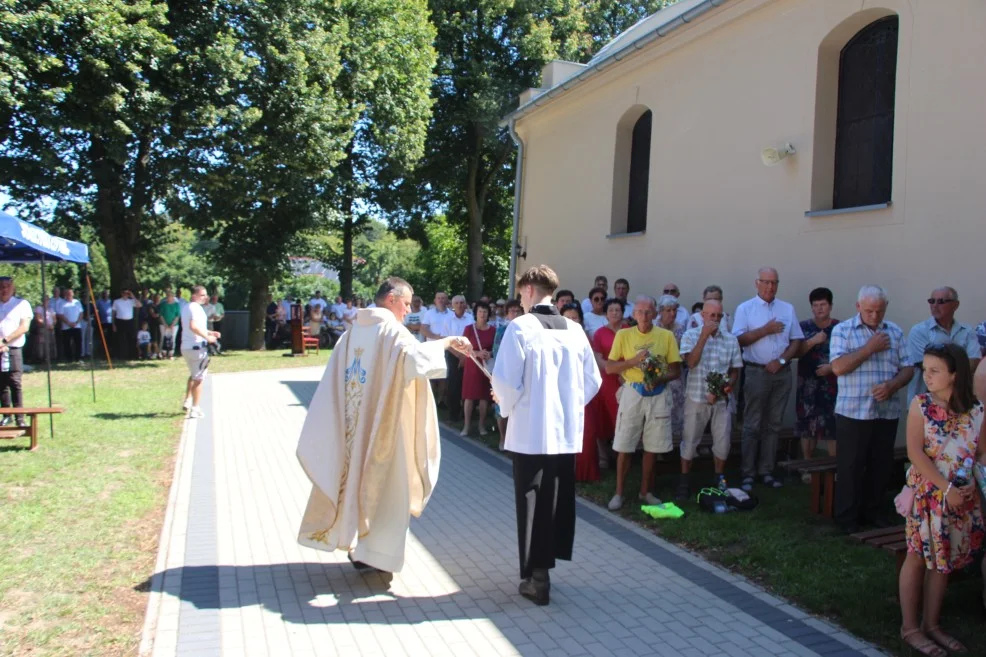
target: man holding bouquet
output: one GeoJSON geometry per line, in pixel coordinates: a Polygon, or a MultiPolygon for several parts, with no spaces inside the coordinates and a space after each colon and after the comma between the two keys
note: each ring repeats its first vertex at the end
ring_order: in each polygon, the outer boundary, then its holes
{"type": "Polygon", "coordinates": [[[653,325],[657,314],[657,303],[652,297],[638,296],[634,305],[633,317],[638,325],[617,331],[606,365],[607,374],[622,374],[623,384],[617,394],[619,403],[613,447],[618,454],[616,492],[608,505],[609,510],[616,511],[622,507],[624,500],[624,483],[637,445],[642,437],[644,448],[643,468],[639,498],[641,504],[656,505],[662,503],[650,490],[653,483],[654,462],[657,454],[670,452],[672,448],[671,416],[672,408],[672,396],[666,385],[681,376],[681,359],[673,332],[653,325]]]}
{"type": "Polygon", "coordinates": [[[690,371],[685,390],[684,429],[681,447],[681,478],[676,494],[676,499],[685,499],[690,495],[689,476],[696,449],[706,425],[711,420],[714,464],[717,486],[724,488],[724,471],[730,448],[731,415],[728,406],[729,393],[735,388],[743,363],[738,338],[719,330],[724,314],[722,303],[714,298],[704,302],[702,313],[702,325],[688,330],[682,336],[680,351],[690,371]]]}

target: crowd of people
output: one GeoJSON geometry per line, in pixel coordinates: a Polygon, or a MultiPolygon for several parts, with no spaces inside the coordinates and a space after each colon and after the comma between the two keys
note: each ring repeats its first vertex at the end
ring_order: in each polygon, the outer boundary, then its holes
{"type": "MultiPolygon", "coordinates": [[[[820,286],[808,294],[809,318],[799,321],[796,306],[778,298],[779,276],[775,268],[760,268],[754,281],[756,295],[738,304],[732,316],[724,310],[722,287],[710,284],[693,307],[683,306],[677,284],[666,284],[658,297],[638,296],[631,302],[629,280],[618,278],[610,295],[607,276],[599,276],[581,302],[571,290],[557,289],[552,300],[559,313],[583,327],[604,380],[598,394],[585,406],[583,442],[575,464],[577,480],[594,481],[616,452],[616,487],[608,508],[614,511],[624,506],[625,484],[633,453],[643,447],[640,504],[661,503],[653,490],[655,459],[680,445],[680,477],[674,496],[683,500],[692,493],[691,466],[707,427],[711,432],[714,479],[706,484],[725,488],[724,475],[736,409],[742,404],[740,487],[749,492],[757,485],[776,489],[784,485],[776,472],[778,445],[792,391],[797,401],[793,431],[807,460],[821,447],[837,461],[835,520],[844,531],[853,534],[865,526],[883,528],[893,525],[885,493],[891,481],[899,420],[905,415],[910,469],[907,484],[916,491],[913,506],[906,510],[909,556],[900,578],[906,642],[929,655],[961,645],[937,626],[947,573],[966,565],[983,546],[983,524],[974,480],[952,485],[966,456],[986,463],[981,404],[973,393],[973,373],[986,352],[986,321],[976,327],[958,321],[959,293],[949,285],[933,289],[929,297],[929,317],[906,330],[886,318],[890,296],[881,286],[865,285],[856,293],[856,315],[842,321],[832,317],[834,293],[820,286]],[[918,622],[923,599],[924,625],[918,622]]],[[[462,422],[461,435],[470,433],[473,408],[479,407],[479,434],[487,434],[490,387],[483,369],[492,371],[504,327],[523,312],[518,303],[480,299],[470,307],[464,297],[439,292],[429,308],[417,297],[404,323],[422,341],[461,335],[470,341],[475,359],[449,351],[448,377],[440,393],[452,422],[462,422]]],[[[506,419],[497,417],[502,447],[506,419]]]]}
{"type": "MultiPolygon", "coordinates": [[[[180,314],[189,304],[181,287],[175,292],[169,287],[157,293],[145,288],[138,296],[126,288],[113,300],[108,290],[103,290],[88,308],[78,297],[73,289],[54,287],[51,293],[34,306],[25,346],[27,362],[38,364],[46,361],[74,363],[101,353],[104,337],[112,358],[119,361],[169,359],[182,355],[180,314]]],[[[221,332],[226,310],[219,296],[215,293],[202,304],[210,330],[221,332]]],[[[212,353],[219,352],[216,345],[212,353]]]]}

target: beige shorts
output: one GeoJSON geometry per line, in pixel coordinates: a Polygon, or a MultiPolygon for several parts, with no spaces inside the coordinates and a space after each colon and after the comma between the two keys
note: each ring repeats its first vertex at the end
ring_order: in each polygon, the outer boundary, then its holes
{"type": "Polygon", "coordinates": [[[619,407],[617,415],[613,449],[620,453],[634,453],[642,438],[644,450],[650,453],[666,453],[672,450],[671,412],[672,408],[672,394],[668,386],[660,395],[644,397],[629,385],[624,384],[619,392],[619,407]]]}
{"type": "Polygon", "coordinates": [[[690,461],[694,459],[697,447],[701,440],[706,426],[711,421],[711,432],[713,440],[712,452],[715,458],[722,460],[727,460],[730,450],[731,413],[727,401],[721,401],[713,405],[704,402],[696,402],[686,397],[684,409],[684,422],[683,437],[680,449],[682,459],[690,461]]]}
{"type": "Polygon", "coordinates": [[[197,349],[188,348],[182,350],[182,355],[185,361],[189,371],[191,379],[199,381],[203,380],[207,374],[209,360],[208,349],[206,346],[202,346],[197,349]]]}

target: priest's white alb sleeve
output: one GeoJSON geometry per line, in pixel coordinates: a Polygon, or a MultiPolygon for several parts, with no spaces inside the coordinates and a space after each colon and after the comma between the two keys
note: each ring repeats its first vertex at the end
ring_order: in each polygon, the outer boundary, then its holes
{"type": "Polygon", "coordinates": [[[403,347],[406,352],[404,363],[404,369],[405,385],[415,378],[438,379],[447,377],[447,366],[445,358],[444,341],[437,341],[420,343],[412,338],[403,347]]]}
{"type": "Polygon", "coordinates": [[[524,370],[525,350],[517,323],[513,322],[507,326],[499,348],[497,358],[495,362],[492,380],[492,389],[498,400],[501,416],[506,418],[510,416],[512,410],[524,393],[524,370]]]}

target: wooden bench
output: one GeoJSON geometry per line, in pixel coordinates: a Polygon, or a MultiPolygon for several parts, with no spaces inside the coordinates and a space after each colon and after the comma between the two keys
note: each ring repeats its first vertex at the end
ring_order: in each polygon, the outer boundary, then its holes
{"type": "Polygon", "coordinates": [[[851,535],[852,538],[872,547],[884,550],[894,555],[896,560],[896,568],[898,576],[906,558],[907,550],[907,545],[905,537],[905,529],[903,525],[860,532],[851,535]]]}
{"type": "MultiPolygon", "coordinates": [[[[809,502],[810,512],[831,519],[834,515],[835,477],[837,466],[837,457],[825,457],[785,461],[778,464],[789,470],[793,470],[810,476],[811,493],[809,502]]],[[[895,462],[905,461],[907,457],[906,447],[896,447],[893,456],[895,462]]]]}
{"type": "Polygon", "coordinates": [[[52,407],[54,408],[2,408],[4,415],[18,416],[23,415],[29,418],[26,427],[19,427],[12,424],[0,427],[0,439],[8,440],[28,436],[30,440],[30,451],[35,451],[38,447],[38,416],[64,413],[64,408],[52,407]]]}

